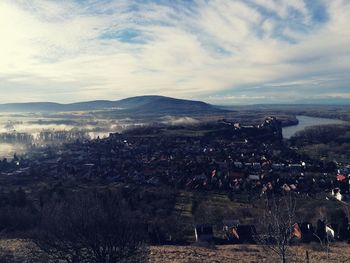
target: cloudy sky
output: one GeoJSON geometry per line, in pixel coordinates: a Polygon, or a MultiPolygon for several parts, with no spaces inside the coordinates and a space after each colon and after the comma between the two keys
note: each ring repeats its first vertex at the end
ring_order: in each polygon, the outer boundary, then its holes
{"type": "Polygon", "coordinates": [[[45,101],[68,102],[101,99],[118,99],[136,95],[155,94],[184,98],[205,100],[214,103],[279,103],[314,100],[350,99],[350,0],[151,0],[0,0],[0,102],[45,101]]]}

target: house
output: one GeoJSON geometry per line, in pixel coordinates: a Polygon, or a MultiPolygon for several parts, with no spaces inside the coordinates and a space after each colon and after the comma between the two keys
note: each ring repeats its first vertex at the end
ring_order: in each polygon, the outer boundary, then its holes
{"type": "Polygon", "coordinates": [[[327,240],[332,241],[334,241],[335,237],[335,232],[330,225],[326,225],[325,228],[326,226],[326,232],[327,240]]]}
{"type": "Polygon", "coordinates": [[[236,230],[237,226],[241,223],[240,222],[238,219],[235,219],[231,220],[223,220],[223,231],[225,236],[228,241],[232,241],[233,238],[239,239],[238,234],[236,230]]]}
{"type": "Polygon", "coordinates": [[[232,219],[230,220],[224,220],[222,221],[223,225],[223,231],[227,231],[231,228],[234,227],[238,227],[236,226],[240,225],[240,220],[238,219],[232,219]]]}
{"type": "Polygon", "coordinates": [[[339,188],[338,187],[331,190],[333,191],[331,192],[332,196],[334,196],[337,200],[342,201],[343,197],[339,188]]]}
{"type": "Polygon", "coordinates": [[[248,177],[249,180],[254,181],[259,181],[260,180],[260,176],[255,174],[250,174],[248,177]]]}
{"type": "Polygon", "coordinates": [[[212,242],[213,240],[213,226],[209,224],[200,224],[195,226],[195,236],[196,242],[212,242]]]}
{"type": "Polygon", "coordinates": [[[300,226],[301,231],[302,235],[302,242],[307,243],[309,243],[314,240],[314,228],[312,224],[308,222],[303,222],[300,226]]]}
{"type": "Polygon", "coordinates": [[[341,174],[338,174],[336,177],[337,181],[344,181],[347,177],[341,174]]]}
{"type": "Polygon", "coordinates": [[[243,225],[239,224],[239,221],[232,220],[231,222],[227,220],[226,224],[223,229],[224,229],[225,235],[228,241],[235,243],[249,243],[251,244],[256,242],[255,237],[257,233],[254,225],[243,225]]]}

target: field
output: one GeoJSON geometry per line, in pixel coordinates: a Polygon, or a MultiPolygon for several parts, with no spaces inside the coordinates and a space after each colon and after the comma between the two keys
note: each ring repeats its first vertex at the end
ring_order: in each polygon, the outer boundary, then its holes
{"type": "MultiPolygon", "coordinates": [[[[253,245],[244,245],[225,245],[213,247],[209,247],[193,245],[185,246],[151,246],[149,249],[149,262],[154,263],[233,263],[237,262],[244,263],[255,263],[264,262],[268,263],[279,262],[278,258],[269,251],[264,250],[261,246],[253,245]]],[[[289,256],[289,262],[294,263],[306,262],[306,251],[309,251],[309,263],[349,262],[350,258],[350,248],[348,244],[343,243],[331,244],[328,254],[326,248],[322,248],[319,244],[313,243],[309,245],[294,246],[290,248],[293,254],[289,256]]],[[[0,257],[0,262],[48,262],[46,256],[35,250],[35,246],[28,241],[15,239],[2,239],[0,242],[0,249],[1,253],[0,257]],[[1,261],[6,257],[10,261],[1,261]],[[30,260],[31,256],[35,259],[30,260]]]]}
{"type": "MultiPolygon", "coordinates": [[[[233,262],[250,263],[266,262],[270,263],[275,262],[280,262],[270,251],[266,251],[261,247],[254,245],[226,245],[213,248],[207,248],[192,246],[186,246],[182,247],[176,246],[151,247],[150,262],[159,263],[235,263],[233,262]]],[[[323,251],[318,244],[312,244],[295,247],[292,247],[293,251],[293,254],[288,262],[298,263],[302,262],[306,262],[306,251],[308,251],[310,263],[349,262],[350,258],[350,247],[346,244],[338,244],[331,247],[328,256],[325,248],[323,251]]]]}

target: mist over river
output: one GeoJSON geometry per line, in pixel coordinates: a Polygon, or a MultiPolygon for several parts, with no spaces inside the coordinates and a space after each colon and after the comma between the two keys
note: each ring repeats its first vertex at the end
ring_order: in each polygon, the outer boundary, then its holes
{"type": "MultiPolygon", "coordinates": [[[[78,139],[91,139],[108,137],[110,133],[118,132],[131,127],[136,127],[145,125],[145,123],[137,122],[131,119],[109,119],[77,118],[53,118],[44,116],[30,115],[0,115],[0,159],[5,158],[11,159],[15,153],[19,155],[24,154],[32,147],[39,147],[54,144],[58,144],[68,142],[73,142],[78,139]]],[[[298,132],[303,130],[307,127],[318,125],[337,124],[344,124],[344,121],[333,119],[304,116],[296,116],[299,122],[299,124],[283,128],[283,137],[288,139],[298,132]]],[[[163,118],[160,122],[174,124],[163,118]]]]}
{"type": "Polygon", "coordinates": [[[2,114],[0,117],[0,159],[5,158],[12,158],[15,153],[19,155],[26,153],[32,147],[40,147],[48,145],[59,144],[80,140],[101,138],[108,137],[110,133],[119,132],[131,126],[137,125],[130,120],[124,119],[117,120],[115,119],[98,119],[84,116],[77,118],[69,118],[65,116],[59,117],[49,117],[38,114],[2,114]]]}

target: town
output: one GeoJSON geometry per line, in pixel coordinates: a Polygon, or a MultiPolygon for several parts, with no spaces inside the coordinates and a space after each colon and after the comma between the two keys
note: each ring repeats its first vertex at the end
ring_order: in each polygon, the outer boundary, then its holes
{"type": "Polygon", "coordinates": [[[196,190],[218,190],[226,192],[230,195],[243,191],[247,191],[252,195],[260,195],[270,192],[292,191],[301,194],[311,195],[320,192],[333,192],[337,199],[346,201],[349,197],[349,183],[350,165],[314,160],[307,156],[296,153],[294,147],[288,147],[282,142],[281,125],[275,118],[269,117],[261,125],[241,127],[238,123],[223,121],[213,124],[208,124],[198,127],[181,127],[159,128],[148,127],[127,131],[123,134],[115,133],[104,139],[88,140],[80,140],[60,146],[34,149],[26,158],[15,156],[11,161],[3,160],[0,165],[1,173],[10,177],[14,176],[45,179],[70,180],[74,181],[85,180],[106,180],[106,182],[116,182],[140,185],[149,185],[158,186],[167,185],[172,187],[196,190]]]}
{"type": "MultiPolygon", "coordinates": [[[[15,187],[24,189],[34,206],[43,207],[48,200],[48,193],[81,189],[92,189],[97,187],[122,188],[124,194],[129,200],[145,191],[153,197],[148,198],[153,212],[147,211],[148,234],[152,244],[175,244],[195,241],[241,243],[256,243],[255,237],[259,222],[253,215],[237,218],[238,214],[222,212],[224,216],[217,217],[183,216],[184,212],[179,203],[179,193],[227,196],[227,200],[233,204],[239,202],[250,211],[256,210],[258,215],[262,211],[259,207],[263,199],[291,194],[306,203],[321,199],[323,203],[328,202],[336,203],[335,208],[339,208],[350,199],[349,183],[350,165],[313,159],[306,155],[299,154],[294,147],[290,146],[283,140],[281,122],[273,117],[266,117],[261,124],[246,126],[225,120],[192,126],[149,126],[128,130],[123,133],[114,133],[103,139],[98,138],[94,140],[78,139],[74,142],[61,145],[35,148],[26,156],[16,156],[11,160],[3,160],[0,164],[2,191],[7,192],[15,187]],[[160,224],[155,218],[170,218],[178,223],[176,230],[160,224]],[[159,209],[165,210],[166,215],[158,214],[159,209]],[[174,212],[181,215],[174,219],[174,212]],[[159,199],[165,202],[159,204],[159,199]]],[[[332,240],[348,240],[350,236],[349,227],[333,222],[325,222],[325,218],[317,217],[317,228],[311,232],[309,218],[303,216],[297,221],[293,222],[294,236],[306,242],[324,240],[329,234],[332,240]],[[319,238],[315,240],[312,233],[318,233],[319,238]]],[[[190,213],[201,214],[205,208],[193,208],[193,201],[186,200],[181,202],[184,208],[187,202],[192,202],[192,209],[190,213]]],[[[146,202],[143,197],[138,196],[139,202],[146,202]]],[[[348,215],[342,215],[343,221],[348,215]]]]}

